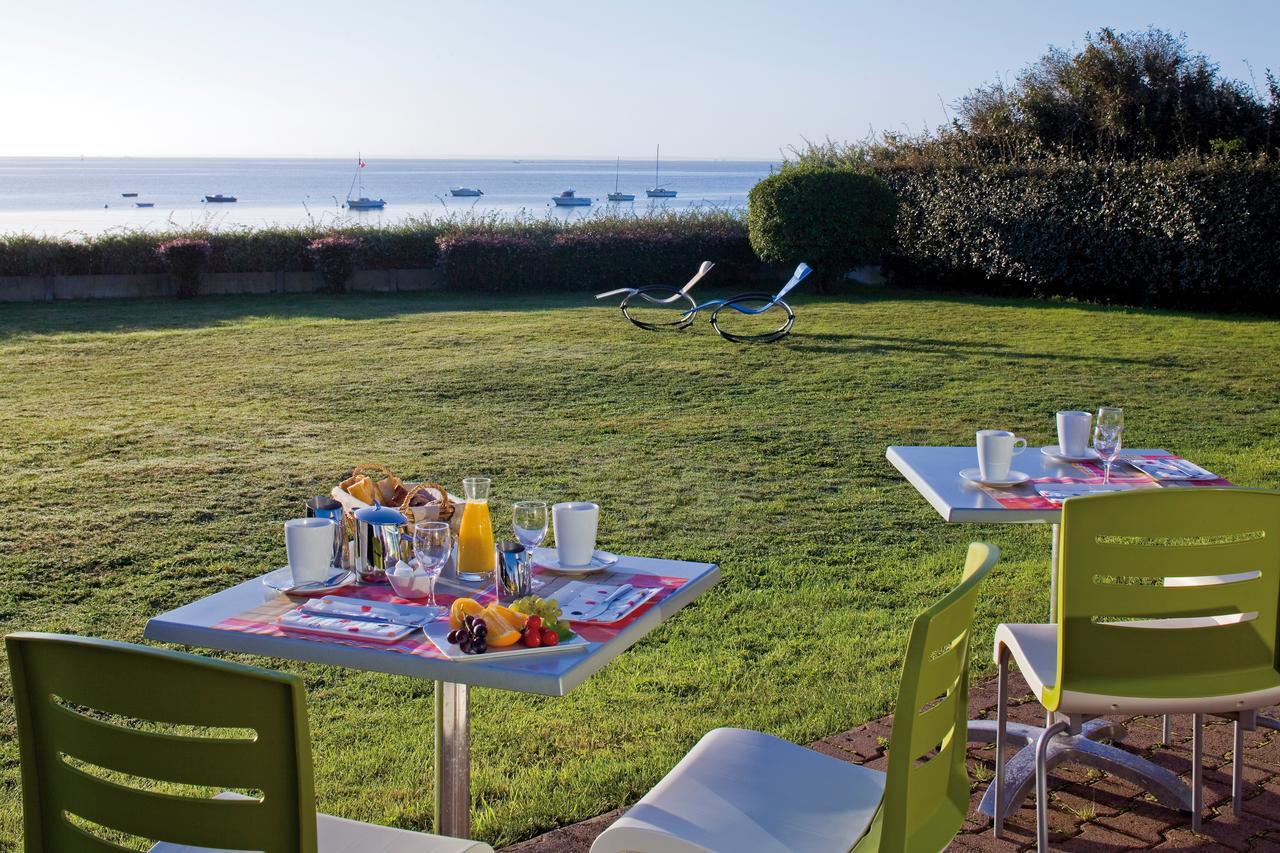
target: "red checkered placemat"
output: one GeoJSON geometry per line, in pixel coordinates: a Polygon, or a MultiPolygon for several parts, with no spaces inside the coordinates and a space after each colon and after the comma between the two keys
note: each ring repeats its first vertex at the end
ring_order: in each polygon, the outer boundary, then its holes
{"type": "MultiPolygon", "coordinates": [[[[1104,479],[1104,466],[1101,462],[1085,461],[1070,464],[1079,471],[1079,475],[1035,478],[1015,488],[1007,489],[980,487],[1004,508],[1015,510],[1059,510],[1061,505],[1038,494],[1035,490],[1036,484],[1078,484],[1101,485],[1104,479]]],[[[1222,478],[1207,480],[1163,481],[1119,463],[1112,468],[1111,482],[1136,488],[1198,487],[1209,486],[1233,486],[1231,482],[1222,478]]],[[[1182,457],[1148,454],[1138,458],[1182,459],[1182,457]]]]}
{"type": "MultiPolygon", "coordinates": [[[[396,643],[384,644],[284,631],[274,623],[278,617],[301,604],[304,599],[279,595],[272,597],[260,605],[214,625],[214,629],[268,636],[289,637],[314,642],[371,649],[448,660],[424,633],[417,631],[396,643]]],[[[591,575],[592,582],[612,584],[628,583],[641,588],[657,587],[660,591],[622,620],[608,625],[590,625],[572,624],[573,630],[589,642],[604,643],[614,638],[642,614],[685,584],[689,579],[634,573],[614,570],[591,575]]],[[[389,585],[372,584],[347,587],[332,593],[341,597],[411,606],[424,606],[424,601],[398,598],[389,585]]],[[[484,605],[494,600],[493,585],[478,590],[441,578],[437,584],[436,602],[447,609],[458,597],[472,597],[484,605]]],[[[535,575],[546,583],[534,593],[548,599],[555,598],[555,591],[572,579],[539,568],[534,569],[535,575]]]]}

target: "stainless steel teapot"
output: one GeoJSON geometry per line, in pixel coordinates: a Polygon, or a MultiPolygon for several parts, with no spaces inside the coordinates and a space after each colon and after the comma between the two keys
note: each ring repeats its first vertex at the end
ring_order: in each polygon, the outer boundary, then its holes
{"type": "Polygon", "coordinates": [[[354,511],[354,534],[355,538],[354,559],[354,569],[361,581],[385,583],[387,571],[392,570],[400,559],[409,560],[413,557],[412,533],[408,530],[406,517],[396,509],[377,504],[354,511]]]}

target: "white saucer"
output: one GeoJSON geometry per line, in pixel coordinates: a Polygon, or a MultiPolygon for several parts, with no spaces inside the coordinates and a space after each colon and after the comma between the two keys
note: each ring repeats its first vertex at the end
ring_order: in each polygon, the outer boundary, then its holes
{"type": "Polygon", "coordinates": [[[985,480],[981,478],[980,469],[976,467],[960,470],[959,476],[968,481],[981,485],[1000,488],[1016,486],[1027,482],[1031,479],[1028,474],[1014,470],[1010,470],[1006,478],[998,480],[985,480]]]}
{"type": "Polygon", "coordinates": [[[559,561],[557,548],[533,548],[533,562],[539,566],[563,574],[588,574],[600,571],[611,567],[617,563],[619,559],[618,555],[598,550],[594,551],[591,560],[587,564],[575,566],[561,565],[559,561]]]}
{"type": "Polygon", "coordinates": [[[264,585],[286,594],[297,595],[321,595],[345,587],[355,580],[354,572],[335,568],[332,574],[323,581],[311,582],[294,586],[292,573],[288,565],[263,575],[262,581],[264,585]]]}
{"type": "Polygon", "coordinates": [[[1079,462],[1096,460],[1099,458],[1097,452],[1091,448],[1086,450],[1086,454],[1079,456],[1073,456],[1065,455],[1060,452],[1059,446],[1055,444],[1041,448],[1041,453],[1050,458],[1056,461],[1065,462],[1079,462]]]}

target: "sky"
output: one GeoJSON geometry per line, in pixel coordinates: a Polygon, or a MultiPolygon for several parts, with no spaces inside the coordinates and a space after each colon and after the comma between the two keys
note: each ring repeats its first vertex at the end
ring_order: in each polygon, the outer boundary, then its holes
{"type": "Polygon", "coordinates": [[[366,157],[648,157],[659,142],[666,157],[769,159],[807,139],[859,140],[872,128],[915,131],[946,121],[945,109],[976,85],[1017,72],[1051,46],[1078,46],[1088,31],[1156,27],[1187,34],[1191,47],[1219,62],[1223,73],[1246,81],[1280,65],[1280,2],[1005,2],[837,2],[833,0],[592,0],[347,0],[179,0],[4,0],[4,49],[0,53],[0,156],[347,157],[358,151],[366,157]]]}

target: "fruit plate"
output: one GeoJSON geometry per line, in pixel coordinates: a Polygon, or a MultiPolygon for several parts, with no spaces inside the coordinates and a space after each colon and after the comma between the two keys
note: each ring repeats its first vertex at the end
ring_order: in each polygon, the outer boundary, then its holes
{"type": "Polygon", "coordinates": [[[450,629],[448,619],[443,619],[427,624],[423,630],[431,641],[449,660],[464,663],[504,660],[531,655],[586,651],[590,644],[576,632],[569,640],[564,640],[553,646],[528,647],[518,640],[514,645],[502,648],[490,648],[483,654],[464,654],[457,644],[451,643],[447,639],[450,629]]]}

